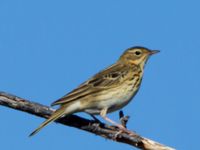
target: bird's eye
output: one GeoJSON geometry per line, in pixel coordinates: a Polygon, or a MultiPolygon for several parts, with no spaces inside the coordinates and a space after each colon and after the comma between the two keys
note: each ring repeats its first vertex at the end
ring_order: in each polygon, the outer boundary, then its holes
{"type": "Polygon", "coordinates": [[[141,54],[141,51],[135,51],[135,55],[138,56],[142,55],[141,54]]]}

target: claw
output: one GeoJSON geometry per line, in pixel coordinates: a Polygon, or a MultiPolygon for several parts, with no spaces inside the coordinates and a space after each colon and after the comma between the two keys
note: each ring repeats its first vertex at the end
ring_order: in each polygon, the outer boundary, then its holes
{"type": "Polygon", "coordinates": [[[117,141],[117,139],[119,136],[123,131],[121,130],[116,133],[114,135],[112,139],[115,141],[117,141]]]}

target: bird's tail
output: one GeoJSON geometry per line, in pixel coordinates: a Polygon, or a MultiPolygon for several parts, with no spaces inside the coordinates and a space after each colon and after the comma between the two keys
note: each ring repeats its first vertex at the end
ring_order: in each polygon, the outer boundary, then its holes
{"type": "Polygon", "coordinates": [[[51,115],[53,116],[51,116],[45,121],[36,129],[29,135],[30,137],[34,135],[40,131],[40,130],[51,122],[56,120],[61,117],[65,114],[65,109],[63,108],[61,108],[57,110],[51,115]]]}

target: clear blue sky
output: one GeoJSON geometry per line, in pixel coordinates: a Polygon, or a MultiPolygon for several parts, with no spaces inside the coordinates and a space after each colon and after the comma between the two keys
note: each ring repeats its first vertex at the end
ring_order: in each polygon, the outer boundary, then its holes
{"type": "MultiPolygon", "coordinates": [[[[144,78],[140,91],[131,103],[123,109],[125,113],[131,116],[130,122],[127,124],[129,128],[144,136],[182,150],[195,149],[199,149],[200,119],[200,94],[199,96],[200,74],[199,68],[200,62],[200,20],[199,16],[200,12],[200,2],[196,0],[187,1],[185,0],[167,0],[169,1],[155,0],[148,1],[140,0],[128,0],[124,1],[110,0],[103,0],[99,1],[89,0],[60,1],[40,0],[29,1],[25,0],[0,0],[0,51],[1,57],[0,90],[4,91],[44,104],[48,105],[68,92],[100,70],[113,63],[121,54],[126,48],[137,45],[143,46],[153,49],[160,49],[161,53],[151,58],[146,66],[144,78]]],[[[72,128],[53,123],[40,132],[39,134],[32,138],[28,138],[29,133],[39,125],[44,119],[0,106],[0,137],[1,149],[6,150],[16,149],[27,150],[46,149],[50,150],[59,149],[71,149],[78,150],[83,148],[89,150],[94,150],[110,149],[121,150],[130,149],[130,146],[113,142],[91,134],[72,128]]],[[[111,118],[117,120],[118,112],[109,115],[111,118]]],[[[86,117],[90,116],[79,114],[86,117]]]]}

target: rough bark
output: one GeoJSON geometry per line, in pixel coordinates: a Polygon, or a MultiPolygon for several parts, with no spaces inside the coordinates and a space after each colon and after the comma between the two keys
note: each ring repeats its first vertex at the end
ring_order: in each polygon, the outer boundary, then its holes
{"type": "MultiPolygon", "coordinates": [[[[70,115],[72,116],[64,117],[62,118],[57,120],[56,122],[61,123],[61,124],[73,127],[89,132],[114,141],[124,143],[136,147],[140,149],[149,150],[174,150],[173,148],[169,147],[166,146],[154,141],[143,137],[135,133],[135,134],[120,133],[118,129],[114,127],[108,126],[107,124],[101,123],[97,123],[96,121],[83,118],[80,117],[76,115],[70,115]]],[[[39,117],[48,118],[55,110],[47,106],[24,99],[4,92],[0,92],[0,105],[12,108],[13,109],[25,112],[39,117]]]]}

